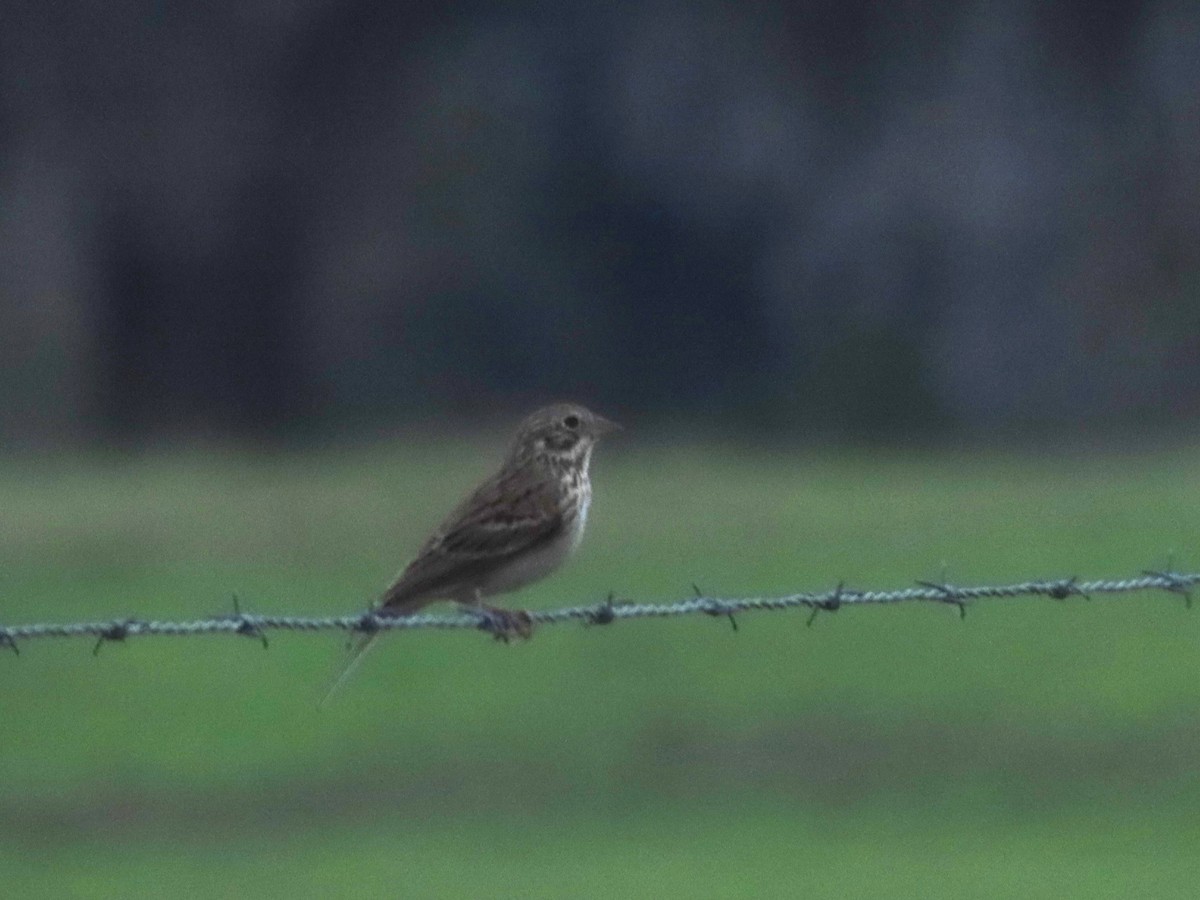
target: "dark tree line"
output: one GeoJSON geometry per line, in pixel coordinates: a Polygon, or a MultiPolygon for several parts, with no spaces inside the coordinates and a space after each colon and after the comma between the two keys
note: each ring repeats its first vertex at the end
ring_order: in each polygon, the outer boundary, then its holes
{"type": "Polygon", "coordinates": [[[540,3],[232,2],[201,7],[119,0],[101,5],[9,3],[0,17],[0,421],[9,444],[208,432],[291,438],[577,396],[606,407],[847,437],[1022,427],[1168,425],[1200,409],[1200,14],[1189,3],[1083,3],[540,3]]]}

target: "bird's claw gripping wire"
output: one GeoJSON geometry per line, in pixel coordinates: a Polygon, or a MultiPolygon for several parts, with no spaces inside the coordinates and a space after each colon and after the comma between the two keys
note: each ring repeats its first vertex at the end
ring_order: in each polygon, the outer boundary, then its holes
{"type": "Polygon", "coordinates": [[[479,617],[479,629],[491,634],[498,641],[507,643],[513,638],[529,639],[533,634],[534,624],[531,614],[525,610],[511,610],[498,607],[482,606],[477,610],[479,617]]]}

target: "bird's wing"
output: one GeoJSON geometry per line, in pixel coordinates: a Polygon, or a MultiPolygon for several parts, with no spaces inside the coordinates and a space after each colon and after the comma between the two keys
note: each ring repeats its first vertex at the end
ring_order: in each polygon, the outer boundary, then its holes
{"type": "Polygon", "coordinates": [[[504,565],[515,557],[553,540],[564,529],[564,516],[559,500],[559,489],[553,475],[532,464],[503,471],[482,485],[459,505],[423,545],[414,559],[381,598],[379,607],[397,611],[421,601],[443,598],[454,592],[456,586],[474,581],[493,568],[504,565]]]}

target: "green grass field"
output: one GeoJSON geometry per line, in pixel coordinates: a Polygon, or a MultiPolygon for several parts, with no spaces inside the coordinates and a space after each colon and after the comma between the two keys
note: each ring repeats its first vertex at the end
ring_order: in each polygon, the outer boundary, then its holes
{"type": "MultiPolygon", "coordinates": [[[[545,629],[524,645],[501,646],[474,632],[400,634],[385,639],[329,710],[314,703],[344,652],[337,636],[274,634],[268,651],[244,638],[147,639],[93,649],[88,641],[33,641],[0,659],[0,886],[12,897],[858,897],[1192,897],[1200,867],[1200,619],[1177,597],[1158,594],[1093,599],[981,602],[961,621],[953,608],[927,604],[844,610],[805,627],[804,613],[743,615],[738,633],[711,617],[545,629]]],[[[826,454],[649,448],[625,438],[597,454],[592,527],[579,555],[560,575],[518,596],[528,607],[595,602],[611,592],[643,601],[681,598],[694,582],[713,595],[772,594],[834,586],[893,588],[943,576],[962,584],[1066,576],[1124,576],[1174,557],[1183,571],[1200,564],[1200,451],[1029,460],[1003,454],[826,454]]],[[[426,442],[418,446],[262,457],[223,453],[164,454],[141,460],[11,461],[0,466],[0,622],[200,616],[228,611],[232,591],[253,611],[310,614],[359,611],[390,578],[428,530],[501,451],[492,441],[467,447],[426,442]]]]}

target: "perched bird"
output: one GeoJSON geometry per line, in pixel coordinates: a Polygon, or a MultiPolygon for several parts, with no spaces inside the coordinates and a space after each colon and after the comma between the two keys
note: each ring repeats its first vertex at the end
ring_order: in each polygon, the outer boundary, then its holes
{"type": "MultiPolygon", "coordinates": [[[[533,626],[528,612],[485,606],[485,598],[513,591],[550,574],[570,556],[583,537],[591,496],[589,465],[596,440],[619,426],[579,405],[563,402],[537,410],[523,421],[500,469],[465,499],[428,538],[413,559],[380,598],[373,612],[378,616],[405,616],[437,600],[451,600],[485,614],[487,626],[498,638],[529,637],[533,626]]],[[[346,679],[379,632],[363,636],[325,696],[326,701],[346,679]]]]}

